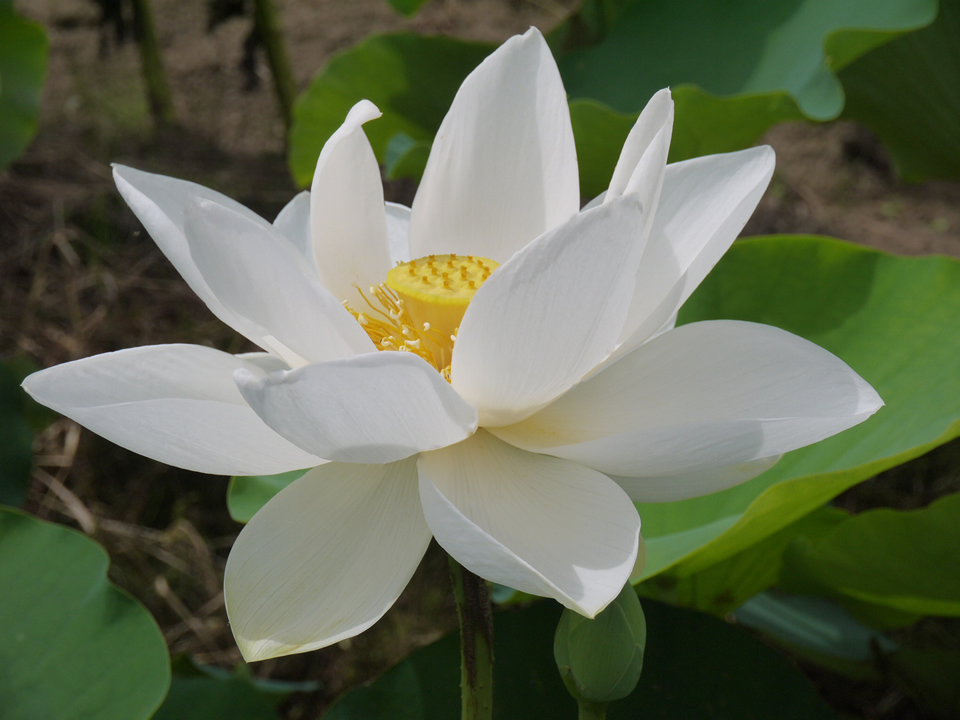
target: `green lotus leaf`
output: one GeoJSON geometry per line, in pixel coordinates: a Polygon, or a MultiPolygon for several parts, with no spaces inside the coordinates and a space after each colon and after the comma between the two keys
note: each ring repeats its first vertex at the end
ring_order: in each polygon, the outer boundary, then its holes
{"type": "Polygon", "coordinates": [[[6,720],[35,720],[46,717],[61,720],[147,720],[160,705],[170,682],[170,666],[164,638],[147,609],[107,580],[108,555],[97,543],[70,528],[42,521],[12,508],[0,508],[0,585],[3,589],[0,605],[0,715],[6,720]]]}

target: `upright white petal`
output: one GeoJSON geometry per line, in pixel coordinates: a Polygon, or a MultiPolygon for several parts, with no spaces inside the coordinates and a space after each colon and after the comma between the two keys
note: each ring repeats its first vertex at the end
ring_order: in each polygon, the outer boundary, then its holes
{"type": "Polygon", "coordinates": [[[311,188],[311,214],[312,238],[317,267],[322,284],[337,298],[362,307],[363,300],[355,288],[365,291],[368,287],[383,282],[392,266],[387,238],[387,227],[380,170],[372,149],[362,127],[365,122],[380,117],[380,111],[369,100],[363,100],[353,106],[343,124],[327,141],[320,154],[311,188]]]}
{"type": "MultiPolygon", "coordinates": [[[[662,334],[580,384],[546,409],[512,427],[495,429],[497,436],[519,447],[573,460],[611,475],[654,478],[695,473],[772,457],[823,439],[862,422],[883,405],[874,389],[836,356],[806,340],[774,327],[737,321],[719,320],[682,326],[662,334]]],[[[691,496],[679,488],[676,496],[691,496]]]]}
{"type": "Polygon", "coordinates": [[[458,445],[419,456],[420,492],[426,519],[439,544],[467,569],[487,579],[532,594],[550,597],[591,618],[617,596],[630,575],[637,557],[640,519],[627,495],[609,478],[576,464],[519,450],[482,431],[458,445]]]}
{"type": "Polygon", "coordinates": [[[309,191],[301,191],[280,211],[273,224],[277,231],[287,238],[312,269],[315,265],[310,223],[310,213],[311,203],[309,191]]]}
{"type": "Polygon", "coordinates": [[[401,204],[386,202],[385,206],[388,240],[391,259],[394,264],[407,262],[413,259],[410,252],[409,239],[410,209],[401,204]]]}
{"type": "Polygon", "coordinates": [[[617,354],[622,354],[646,340],[667,322],[729,248],[756,207],[772,176],[776,156],[771,148],[764,146],[729,154],[701,157],[667,166],[662,192],[636,282],[636,290],[620,340],[624,343],[617,354]]]}
{"type": "Polygon", "coordinates": [[[628,135],[604,199],[608,202],[626,193],[636,193],[640,199],[647,230],[651,227],[662,188],[672,132],[674,116],[674,104],[669,89],[663,89],[655,94],[647,104],[628,135]]]}
{"type": "Polygon", "coordinates": [[[161,462],[193,471],[226,475],[254,475],[273,474],[315,466],[323,461],[297,448],[268,428],[245,402],[232,381],[232,372],[241,367],[252,373],[261,372],[256,363],[209,348],[193,345],[161,345],[135,348],[99,355],[52,367],[29,376],[23,383],[24,389],[39,402],[63,414],[118,445],[161,462]]]}
{"type": "Polygon", "coordinates": [[[417,489],[416,461],[412,459],[387,465],[356,465],[331,463],[310,471],[271,499],[242,530],[229,556],[224,577],[224,597],[232,631],[247,662],[321,648],[357,634],[374,624],[393,604],[411,578],[430,541],[430,532],[424,520],[417,489]]]}
{"type": "Polygon", "coordinates": [[[494,272],[475,295],[461,323],[452,358],[451,382],[460,394],[477,409],[482,426],[501,425],[519,421],[563,393],[612,351],[627,311],[642,247],[642,216],[635,196],[625,196],[574,218],[530,244],[494,272]]]}
{"type": "Polygon", "coordinates": [[[525,35],[512,37],[477,67],[463,83],[436,136],[413,207],[410,228],[410,244],[413,257],[449,253],[481,255],[502,263],[530,241],[565,221],[579,210],[579,183],[575,147],[566,96],[555,61],[538,29],[532,27],[525,35]]]}
{"type": "Polygon", "coordinates": [[[423,450],[430,450],[458,442],[473,433],[477,426],[476,412],[457,394],[435,369],[412,353],[378,352],[336,361],[311,365],[286,373],[272,373],[265,377],[243,372],[237,373],[235,379],[246,400],[270,427],[300,447],[321,457],[342,462],[382,463],[402,459],[423,450]]]}
{"type": "Polygon", "coordinates": [[[288,243],[280,241],[278,232],[269,225],[262,226],[233,211],[215,203],[201,201],[187,211],[184,229],[192,257],[204,280],[226,307],[244,322],[244,334],[252,341],[282,358],[291,366],[348,356],[374,350],[372,341],[349,313],[312,275],[305,262],[288,243]]]}

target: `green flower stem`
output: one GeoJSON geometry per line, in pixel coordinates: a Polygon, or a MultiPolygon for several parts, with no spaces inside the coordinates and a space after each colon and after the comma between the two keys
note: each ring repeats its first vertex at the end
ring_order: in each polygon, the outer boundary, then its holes
{"type": "Polygon", "coordinates": [[[141,58],[142,72],[152,116],[158,123],[169,124],[175,121],[175,113],[171,94],[162,62],[159,42],[157,34],[150,0],[132,0],[133,16],[141,58]]]}
{"type": "Polygon", "coordinates": [[[450,556],[449,561],[461,632],[461,676],[462,720],[491,720],[493,705],[493,625],[492,607],[486,582],[461,566],[450,556]]]}
{"type": "Polygon", "coordinates": [[[586,701],[581,701],[578,703],[579,707],[578,720],[605,720],[607,703],[594,703],[586,701]]]}
{"type": "Polygon", "coordinates": [[[276,95],[285,125],[288,131],[292,124],[293,105],[296,97],[296,84],[281,30],[279,18],[273,0],[254,0],[255,24],[261,42],[266,51],[274,82],[276,95]]]}

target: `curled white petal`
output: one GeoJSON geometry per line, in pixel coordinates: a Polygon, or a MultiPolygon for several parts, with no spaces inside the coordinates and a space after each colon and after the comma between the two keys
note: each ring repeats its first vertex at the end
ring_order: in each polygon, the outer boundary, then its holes
{"type": "Polygon", "coordinates": [[[367,99],[354,105],[341,127],[327,140],[320,154],[311,186],[311,225],[313,249],[321,282],[338,300],[361,304],[362,300],[356,289],[382,282],[392,266],[388,244],[382,184],[379,167],[362,125],[380,116],[380,111],[367,99]]]}

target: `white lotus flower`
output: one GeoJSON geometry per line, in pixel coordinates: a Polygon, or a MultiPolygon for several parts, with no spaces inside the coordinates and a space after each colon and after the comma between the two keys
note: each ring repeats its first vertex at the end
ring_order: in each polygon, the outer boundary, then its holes
{"type": "Polygon", "coordinates": [[[668,90],[655,95],[630,134],[605,197],[579,213],[578,169],[566,97],[556,65],[541,35],[534,29],[505,43],[466,79],[439,131],[413,209],[384,203],[378,166],[360,125],[380,115],[370,102],[358,103],[321,152],[311,191],[297,196],[271,224],[224,196],[190,183],[119,167],[114,172],[121,193],[172,263],[212,312],[266,351],[236,356],[192,344],[143,347],[88,358],[35,373],[23,384],[33,397],[124,447],[175,466],[215,474],[254,475],[313,468],[270,501],[242,531],[229,558],[224,589],[232,628],[246,660],[256,660],[325,646],[363,631],[384,614],[405,587],[433,536],[462,565],[484,578],[557,601],[592,617],[618,594],[637,560],[640,520],[632,501],[666,501],[714,492],[754,477],[788,452],[864,421],[882,405],[875,391],[838,358],[798,337],[772,327],[733,321],[702,322],[672,329],[677,310],[730,245],[759,201],[773,172],[774,153],[767,147],[666,165],[674,109],[668,90]]]}

